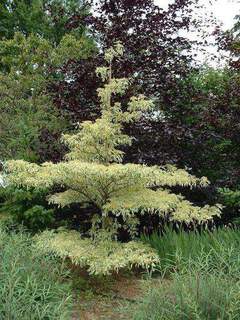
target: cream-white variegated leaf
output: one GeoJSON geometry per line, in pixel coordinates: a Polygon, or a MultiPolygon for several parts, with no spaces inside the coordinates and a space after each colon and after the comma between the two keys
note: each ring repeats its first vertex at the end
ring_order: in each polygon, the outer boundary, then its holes
{"type": "Polygon", "coordinates": [[[221,211],[219,206],[206,206],[202,208],[194,205],[190,202],[186,200],[180,195],[173,194],[167,190],[159,190],[155,191],[150,189],[126,189],[119,192],[114,195],[104,207],[104,211],[113,213],[117,216],[130,217],[136,214],[156,214],[163,217],[167,217],[171,220],[188,223],[194,222],[201,223],[207,220],[211,220],[215,216],[220,216],[221,211]]]}
{"type": "Polygon", "coordinates": [[[131,269],[135,267],[154,270],[157,264],[159,264],[159,259],[156,251],[145,244],[136,241],[132,241],[123,244],[116,241],[99,241],[96,243],[89,239],[84,239],[75,231],[62,231],[57,233],[46,231],[36,237],[36,246],[38,251],[54,254],[63,259],[68,258],[75,264],[87,269],[90,274],[97,275],[108,275],[114,272],[117,272],[121,269],[131,269]]]}
{"type": "Polygon", "coordinates": [[[189,174],[185,171],[171,168],[149,167],[144,165],[132,164],[114,164],[108,165],[96,163],[84,162],[76,160],[61,162],[57,164],[49,163],[45,163],[42,165],[33,164],[20,160],[16,161],[11,161],[7,162],[7,168],[9,172],[8,181],[13,184],[31,187],[50,187],[56,185],[64,186],[68,189],[84,193],[92,202],[98,206],[103,206],[116,192],[120,192],[130,188],[147,188],[163,186],[191,186],[204,185],[208,182],[203,179],[199,179],[189,174]]]}

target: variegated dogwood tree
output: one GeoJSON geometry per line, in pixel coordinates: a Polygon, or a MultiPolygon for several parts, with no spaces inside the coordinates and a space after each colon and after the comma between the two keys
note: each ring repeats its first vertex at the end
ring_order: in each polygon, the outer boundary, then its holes
{"type": "Polygon", "coordinates": [[[211,219],[215,216],[220,214],[220,206],[209,206],[201,207],[195,206],[180,195],[171,192],[168,188],[176,186],[205,186],[209,183],[206,178],[198,178],[181,169],[177,169],[171,166],[160,167],[156,166],[150,167],[138,164],[122,164],[123,153],[120,149],[121,145],[131,144],[131,137],[123,133],[123,124],[138,120],[145,112],[153,107],[153,102],[142,95],[131,97],[127,109],[123,111],[121,107],[121,102],[115,102],[117,97],[121,98],[128,86],[130,79],[113,77],[112,66],[115,59],[119,59],[123,54],[123,46],[118,42],[104,53],[107,66],[97,68],[96,72],[106,84],[97,90],[101,107],[101,117],[95,121],[86,121],[81,124],[78,133],[71,135],[64,135],[63,140],[70,150],[64,161],[56,164],[47,162],[39,165],[21,160],[14,160],[6,162],[6,167],[8,183],[18,186],[41,188],[61,186],[65,191],[50,195],[48,201],[59,206],[67,206],[73,203],[79,203],[83,205],[94,205],[99,209],[97,214],[93,213],[88,237],[83,237],[76,231],[68,230],[45,232],[38,236],[38,247],[54,253],[63,258],[70,258],[72,262],[88,269],[91,274],[108,274],[121,268],[136,266],[152,269],[158,261],[157,254],[149,247],[134,239],[127,243],[121,243],[117,241],[118,230],[123,227],[128,230],[131,237],[135,237],[140,216],[144,214],[164,216],[172,220],[188,223],[192,222],[201,223],[211,219]]]}

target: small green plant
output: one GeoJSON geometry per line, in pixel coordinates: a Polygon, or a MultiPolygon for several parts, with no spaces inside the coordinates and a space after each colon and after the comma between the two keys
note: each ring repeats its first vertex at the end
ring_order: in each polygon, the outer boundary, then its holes
{"type": "Polygon", "coordinates": [[[232,219],[231,221],[235,226],[239,226],[240,224],[240,186],[236,186],[235,190],[232,190],[228,188],[220,188],[218,189],[219,197],[221,199],[219,199],[231,214],[232,215],[232,219]]]}
{"type": "Polygon", "coordinates": [[[1,196],[0,212],[6,216],[5,223],[9,225],[22,225],[26,228],[32,232],[36,232],[44,229],[51,226],[55,220],[54,214],[54,210],[49,208],[49,206],[45,198],[46,196],[46,191],[42,190],[38,190],[22,188],[6,187],[0,187],[0,198],[1,196]]]}
{"type": "Polygon", "coordinates": [[[12,232],[10,233],[6,231],[1,227],[0,230],[0,319],[19,320],[19,319],[26,320],[65,320],[70,319],[72,301],[70,287],[68,283],[64,283],[64,278],[68,276],[68,272],[66,272],[61,263],[53,257],[40,255],[36,250],[32,244],[32,238],[28,235],[20,231],[16,233],[12,232]]]}

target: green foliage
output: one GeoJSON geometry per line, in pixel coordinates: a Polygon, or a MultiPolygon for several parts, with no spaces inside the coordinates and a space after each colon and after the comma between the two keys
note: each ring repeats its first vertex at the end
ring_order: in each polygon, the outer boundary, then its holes
{"type": "Polygon", "coordinates": [[[143,300],[140,304],[134,318],[136,320],[186,320],[190,319],[197,320],[215,319],[224,320],[229,320],[238,319],[240,310],[239,295],[240,286],[239,277],[239,263],[240,259],[239,252],[239,248],[233,252],[230,247],[225,246],[219,255],[214,265],[208,255],[204,253],[200,254],[197,260],[189,259],[188,263],[184,270],[172,273],[169,280],[163,280],[158,287],[152,290],[143,300]]]}
{"type": "Polygon", "coordinates": [[[53,223],[54,219],[53,215],[54,211],[51,209],[48,210],[41,206],[37,205],[29,209],[24,212],[24,220],[26,221],[25,224],[27,224],[28,228],[33,231],[45,228],[52,223],[53,223]]]}
{"type": "MultiPolygon", "coordinates": [[[[15,32],[20,32],[26,35],[35,34],[39,35],[44,38],[50,40],[52,43],[57,44],[61,41],[62,37],[69,31],[67,27],[68,20],[75,15],[75,17],[83,18],[88,13],[89,7],[83,4],[83,1],[77,0],[6,0],[2,0],[0,6],[0,39],[8,39],[13,38],[15,32]]],[[[85,31],[85,29],[79,22],[72,32],[77,35],[82,35],[85,31]]]]}
{"type": "Polygon", "coordinates": [[[223,320],[238,319],[240,310],[239,297],[240,284],[239,277],[240,276],[239,269],[240,256],[239,252],[240,242],[240,231],[237,229],[229,229],[225,228],[216,230],[212,232],[206,231],[189,233],[182,231],[176,232],[169,228],[165,232],[161,237],[155,234],[149,237],[143,237],[143,240],[152,245],[153,248],[157,249],[160,258],[161,270],[164,275],[168,274],[168,278],[163,278],[159,285],[150,291],[148,295],[143,299],[134,318],[136,320],[178,320],[180,319],[185,320],[192,319],[196,320],[215,319],[223,320]]]}
{"type": "Polygon", "coordinates": [[[160,260],[160,271],[165,272],[171,270],[180,270],[182,267],[189,259],[196,260],[201,253],[211,256],[211,259],[217,263],[223,249],[233,248],[237,252],[240,245],[240,230],[236,229],[224,228],[215,229],[214,231],[205,230],[189,232],[184,231],[180,229],[176,231],[169,227],[164,230],[162,235],[155,233],[149,236],[143,235],[141,237],[142,241],[150,245],[157,250],[160,260]]]}
{"type": "Polygon", "coordinates": [[[4,188],[0,188],[0,196],[2,204],[0,206],[0,213],[5,214],[8,218],[5,222],[10,225],[15,225],[22,224],[26,228],[33,232],[37,232],[53,225],[54,219],[54,210],[49,208],[47,203],[45,199],[47,191],[29,190],[22,188],[21,189],[17,188],[6,187],[4,188]]]}
{"type": "Polygon", "coordinates": [[[232,213],[231,218],[231,223],[235,225],[239,226],[240,222],[240,216],[239,218],[240,208],[240,189],[237,185],[235,190],[232,190],[228,188],[219,188],[218,190],[219,198],[221,202],[227,209],[229,211],[232,213]]]}
{"type": "Polygon", "coordinates": [[[1,115],[0,120],[0,151],[1,159],[20,158],[31,161],[35,161],[39,160],[39,150],[41,146],[40,136],[41,130],[48,130],[53,133],[59,133],[66,128],[67,123],[59,112],[54,109],[51,97],[47,92],[47,86],[58,77],[58,68],[70,59],[77,58],[86,58],[94,48],[88,39],[83,38],[77,39],[71,35],[65,35],[56,48],[48,41],[36,35],[31,35],[27,37],[20,33],[16,33],[13,39],[0,41],[0,111],[1,115]]]}
{"type": "Polygon", "coordinates": [[[240,190],[232,190],[228,188],[219,188],[219,192],[222,197],[223,200],[226,205],[230,207],[240,207],[240,190]]]}
{"type": "MultiPolygon", "coordinates": [[[[92,216],[90,234],[91,240],[79,239],[79,252],[74,245],[73,251],[69,250],[67,234],[64,235],[67,247],[66,251],[64,241],[59,241],[60,247],[55,243],[51,245],[52,241],[45,238],[46,244],[42,246],[48,248],[50,242],[50,252],[55,251],[61,256],[69,256],[73,262],[78,262],[81,255],[81,248],[87,248],[86,243],[94,242],[94,246],[101,252],[106,245],[106,238],[115,247],[115,242],[118,232],[121,228],[128,230],[130,236],[134,236],[139,222],[140,215],[146,213],[178,221],[202,223],[220,215],[220,206],[206,206],[202,208],[195,206],[181,195],[177,195],[165,188],[176,186],[207,186],[209,181],[205,178],[197,178],[191,175],[184,170],[175,168],[171,166],[159,167],[148,167],[144,165],[132,164],[122,164],[123,153],[120,148],[126,144],[131,144],[131,138],[122,132],[123,124],[138,120],[146,111],[152,108],[153,102],[142,95],[130,98],[127,109],[123,111],[120,102],[114,102],[113,98],[122,97],[130,81],[124,78],[116,79],[112,77],[112,62],[123,54],[123,48],[119,42],[114,47],[107,50],[105,56],[107,67],[97,68],[97,72],[106,83],[103,87],[98,89],[98,93],[101,109],[101,117],[94,122],[86,121],[81,124],[79,132],[75,135],[66,135],[62,138],[69,148],[69,152],[66,156],[66,160],[55,164],[47,162],[39,165],[20,160],[7,161],[6,166],[8,184],[20,187],[49,188],[56,186],[64,187],[65,191],[48,196],[48,201],[63,207],[75,203],[79,203],[83,206],[93,205],[98,209],[92,216]]],[[[137,264],[133,258],[125,254],[126,262],[119,265],[117,258],[115,268],[111,263],[105,269],[100,267],[100,262],[95,269],[90,267],[90,272],[97,273],[106,272],[130,265],[137,264]]],[[[147,259],[138,264],[149,268],[154,267],[156,259],[149,260],[147,256],[143,255],[147,259]]],[[[137,243],[127,249],[136,253],[143,248],[137,243]]],[[[96,258],[93,250],[89,250],[93,265],[96,258]]],[[[90,265],[90,256],[83,264],[90,265]]],[[[121,261],[122,252],[120,249],[119,257],[121,261]]],[[[103,257],[110,255],[103,253],[103,257]]],[[[57,234],[56,239],[62,235],[57,234]]],[[[101,255],[97,254],[99,260],[101,255]]]]}
{"type": "Polygon", "coordinates": [[[12,38],[15,31],[21,31],[25,33],[26,31],[30,33],[35,32],[42,29],[42,26],[44,22],[44,13],[42,9],[42,1],[37,0],[35,1],[30,1],[22,0],[18,1],[2,0],[0,7],[0,39],[7,38],[12,38]]]}
{"type": "Polygon", "coordinates": [[[70,319],[72,302],[70,286],[62,282],[67,273],[63,269],[60,262],[52,257],[42,256],[38,254],[32,244],[32,240],[28,235],[21,232],[15,233],[8,233],[0,227],[0,319],[10,319],[15,320],[24,319],[41,320],[39,319],[63,320],[70,319]]]}

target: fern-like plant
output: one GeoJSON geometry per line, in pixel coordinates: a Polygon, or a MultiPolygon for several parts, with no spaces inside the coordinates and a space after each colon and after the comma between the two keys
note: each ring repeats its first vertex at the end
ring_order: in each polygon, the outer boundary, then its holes
{"type": "Polygon", "coordinates": [[[64,258],[68,257],[75,263],[87,268],[91,274],[106,274],[124,267],[141,266],[145,268],[153,267],[159,261],[156,252],[136,240],[123,245],[115,240],[119,229],[124,228],[128,230],[130,235],[134,237],[140,216],[147,213],[153,215],[166,216],[171,220],[175,220],[187,223],[194,221],[200,223],[220,214],[220,208],[216,206],[206,206],[202,208],[194,206],[180,195],[172,193],[166,188],[179,185],[193,187],[199,185],[204,186],[208,184],[207,178],[196,178],[185,171],[170,166],[162,167],[150,167],[138,164],[122,164],[123,153],[118,147],[131,143],[131,137],[123,133],[122,127],[124,123],[129,123],[137,120],[148,110],[153,107],[153,102],[142,95],[131,97],[127,108],[124,112],[120,102],[114,102],[116,98],[122,96],[129,85],[129,80],[125,78],[116,79],[112,75],[112,64],[114,60],[120,58],[123,53],[123,46],[119,43],[105,52],[106,67],[99,67],[96,71],[105,83],[104,87],[97,89],[101,108],[101,117],[95,121],[86,121],[81,124],[79,132],[73,135],[64,135],[63,140],[70,150],[64,161],[56,164],[46,163],[39,165],[20,160],[16,161],[8,161],[6,165],[8,183],[19,186],[26,186],[38,188],[50,188],[54,186],[61,186],[65,191],[48,196],[48,201],[59,206],[67,206],[73,203],[79,203],[83,205],[95,205],[98,209],[93,215],[89,232],[89,238],[84,239],[75,231],[44,233],[38,238],[40,247],[55,253],[64,258]]]}

